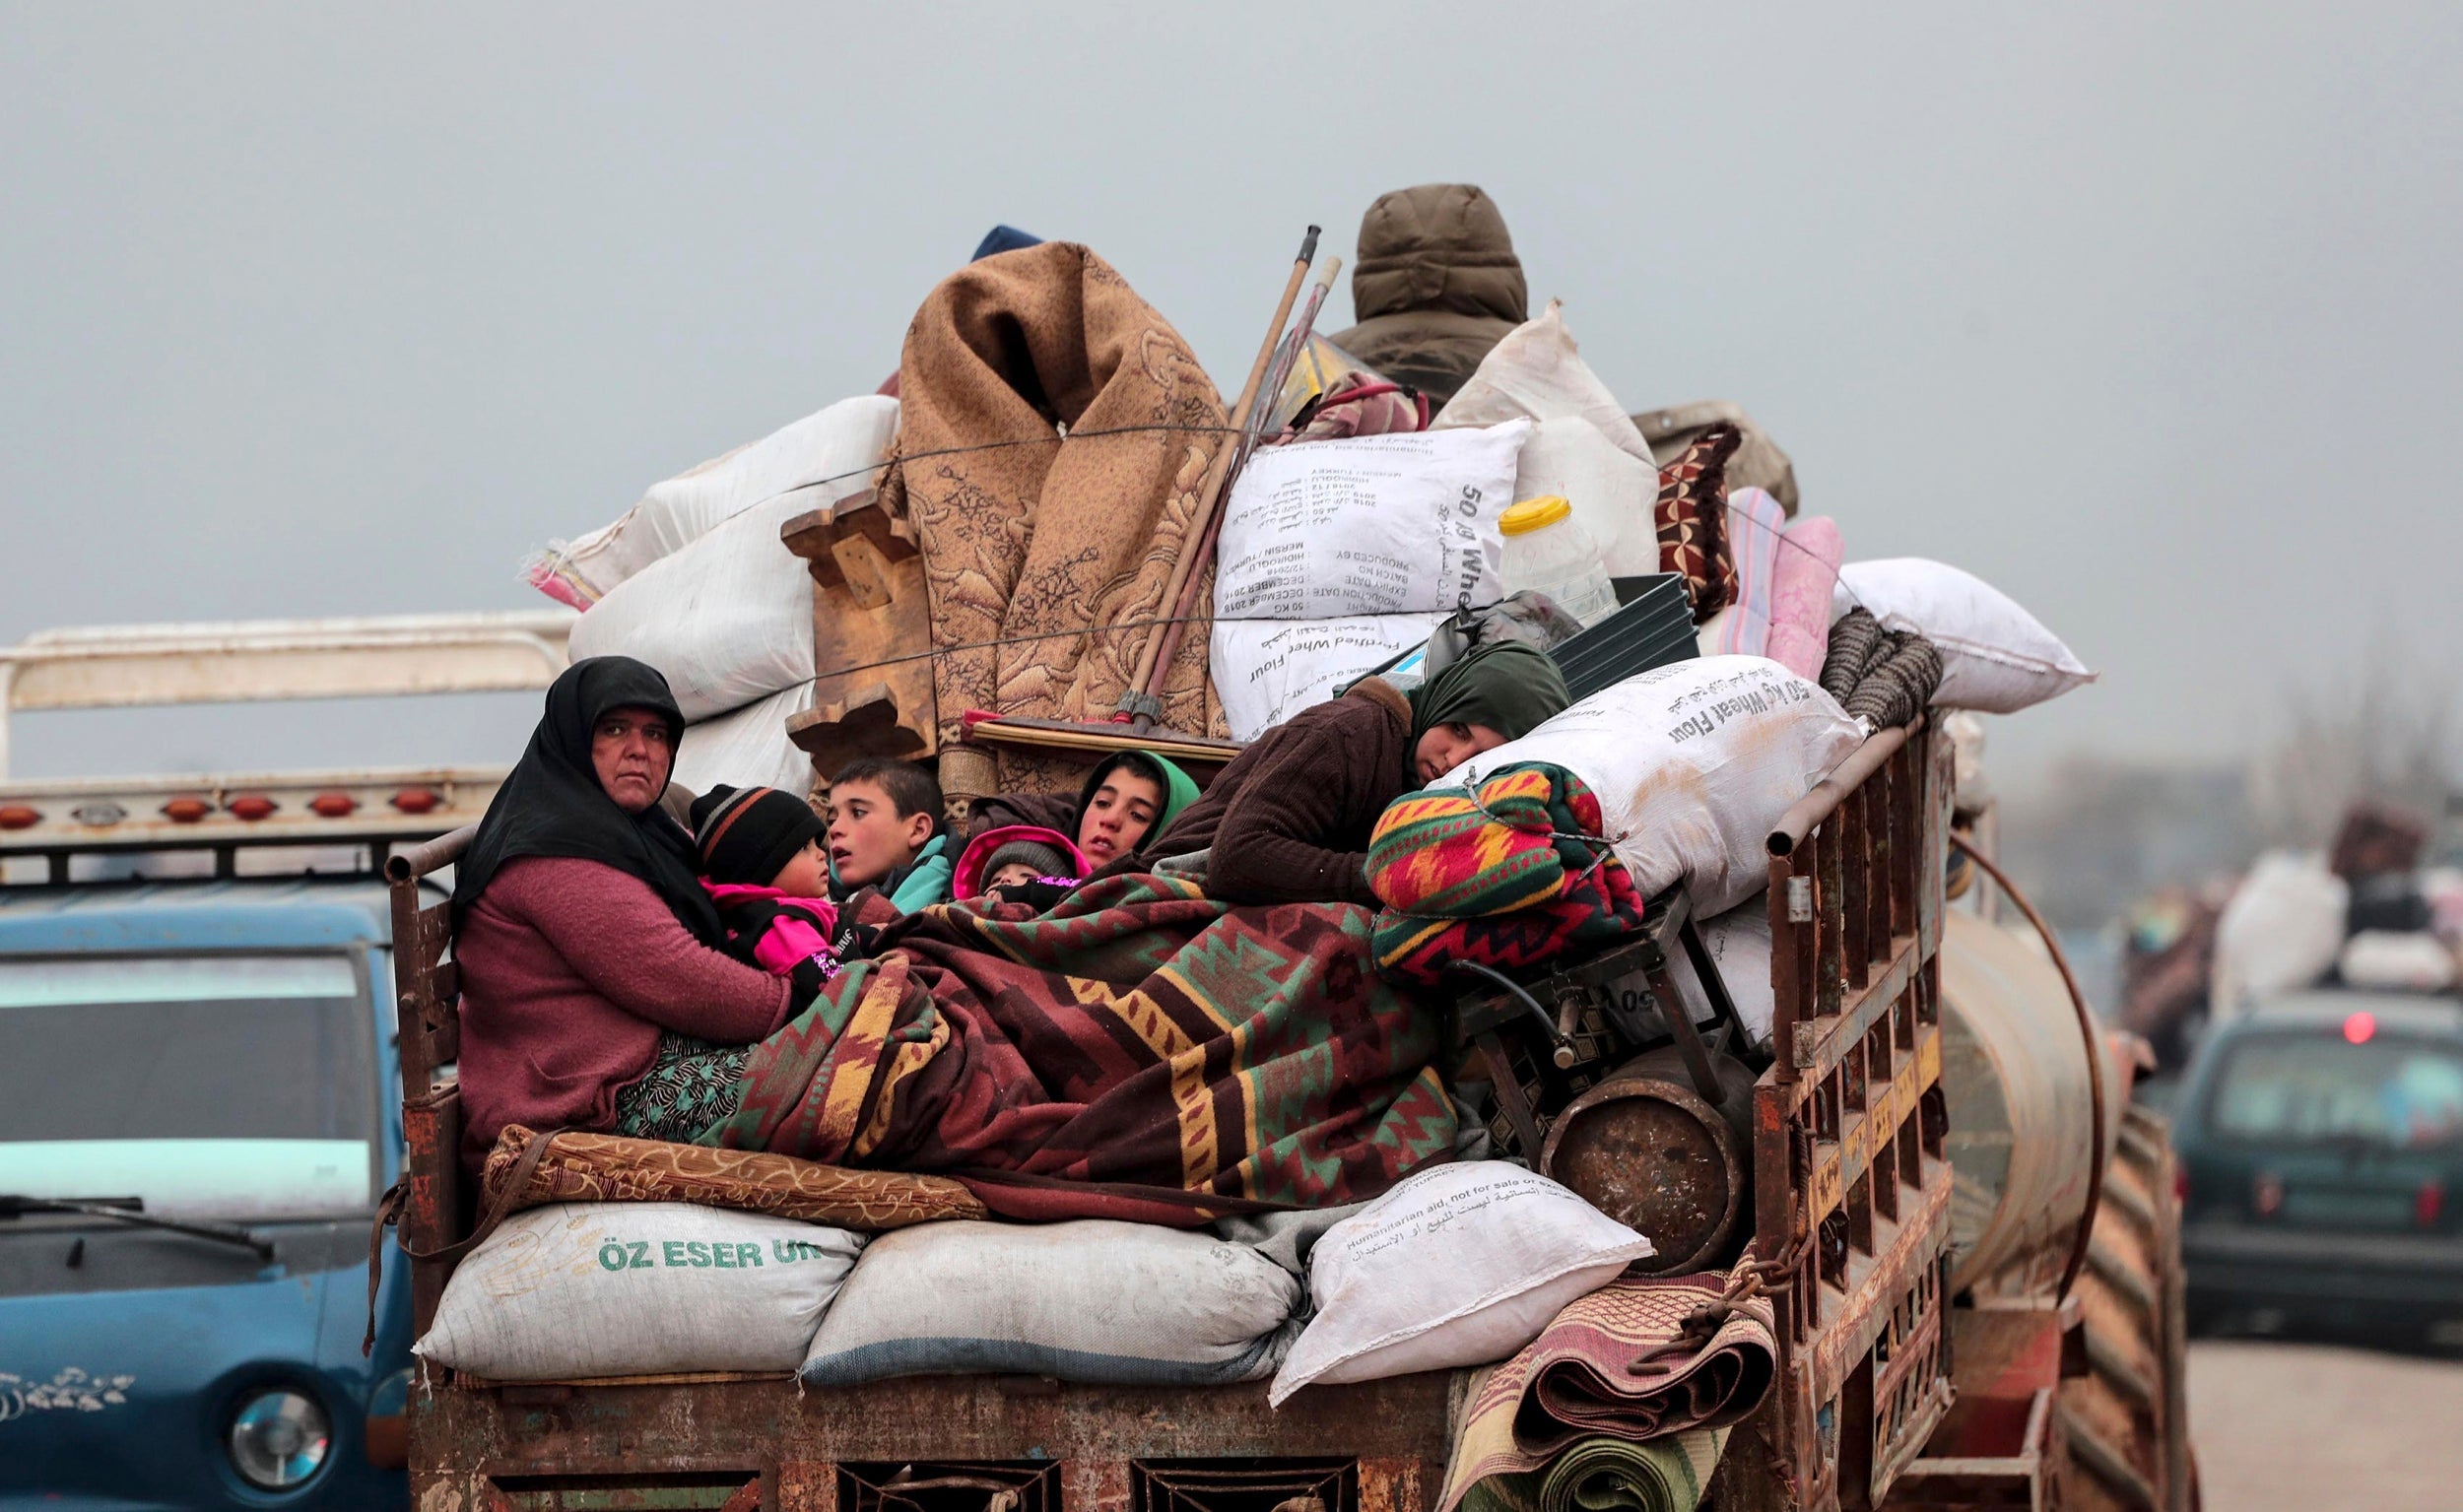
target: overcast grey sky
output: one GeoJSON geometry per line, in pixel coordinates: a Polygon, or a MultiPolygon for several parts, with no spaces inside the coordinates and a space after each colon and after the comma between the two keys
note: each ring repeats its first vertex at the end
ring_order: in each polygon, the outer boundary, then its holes
{"type": "MultiPolygon", "coordinates": [[[[1631,407],[1739,398],[1795,458],[1809,507],[1840,519],[1850,558],[1925,554],[1973,569],[2033,609],[2106,680],[1995,728],[1996,757],[2021,770],[2073,748],[2157,757],[2228,757],[2264,736],[2271,695],[2389,643],[2454,667],[2463,520],[2447,481],[2463,380],[2463,6],[2230,4],[2165,5],[1073,7],[136,7],[72,4],[0,7],[0,485],[6,515],[0,640],[63,624],[528,607],[521,557],[618,515],[652,482],[880,380],[915,305],[995,220],[1092,243],[1183,330],[1226,389],[1235,388],[1305,222],[1347,256],[1360,213],[1379,190],[1438,178],[1481,182],[1507,215],[1537,302],[1558,295],[1591,363],[1631,407]]],[[[497,707],[26,717],[17,730],[19,775],[351,759],[510,759],[528,712],[497,707]]]]}

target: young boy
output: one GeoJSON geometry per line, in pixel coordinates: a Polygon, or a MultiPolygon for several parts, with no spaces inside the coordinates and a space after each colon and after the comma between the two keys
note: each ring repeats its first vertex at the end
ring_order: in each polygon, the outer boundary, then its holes
{"type": "Polygon", "coordinates": [[[827,897],[829,883],[822,822],[803,799],[781,790],[764,787],[737,788],[721,784],[695,801],[690,810],[698,858],[706,889],[719,909],[727,953],[777,975],[791,977],[805,999],[818,992],[854,945],[854,932],[838,930],[838,907],[827,897]]]}
{"type": "Polygon", "coordinates": [[[913,761],[863,758],[841,768],[832,780],[831,797],[833,815],[827,830],[827,849],[832,880],[832,897],[841,901],[861,887],[872,887],[903,913],[949,900],[953,866],[948,839],[942,829],[943,796],[934,775],[913,761]]]}

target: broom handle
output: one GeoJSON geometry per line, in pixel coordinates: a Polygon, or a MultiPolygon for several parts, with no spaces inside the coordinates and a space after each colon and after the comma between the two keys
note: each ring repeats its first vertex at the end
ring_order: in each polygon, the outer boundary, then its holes
{"type": "MultiPolygon", "coordinates": [[[[1320,229],[1312,224],[1307,230],[1266,336],[1232,411],[1233,430],[1225,435],[1200,485],[1198,506],[1163,596],[1164,605],[1177,604],[1192,577],[1199,548],[1211,529],[1225,482],[1264,375],[1314,256],[1320,229]]],[[[1140,732],[1152,727],[1153,717],[1136,707],[1159,664],[1163,640],[1174,626],[1167,624],[1147,638],[1123,700],[1124,710],[1135,713],[1140,732]]]]}

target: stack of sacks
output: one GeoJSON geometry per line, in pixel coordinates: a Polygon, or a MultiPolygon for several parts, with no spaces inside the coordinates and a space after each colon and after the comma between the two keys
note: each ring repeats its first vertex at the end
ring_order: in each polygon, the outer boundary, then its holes
{"type": "Polygon", "coordinates": [[[1486,606],[1501,598],[1499,515],[1513,499],[1517,459],[1533,427],[1526,420],[1484,428],[1389,434],[1273,447],[1254,455],[1230,490],[1218,549],[1210,669],[1233,739],[1248,740],[1333,693],[1340,685],[1423,642],[1455,606],[1486,606]]]}
{"type": "Polygon", "coordinates": [[[623,520],[547,555],[532,570],[532,581],[550,594],[586,608],[569,638],[574,658],[621,653],[646,662],[664,674],[690,726],[678,755],[674,779],[695,792],[720,781],[805,790],[811,768],[784,734],[788,718],[812,706],[812,585],[806,566],[779,542],[780,527],[795,516],[866,491],[892,445],[899,411],[895,399],[867,396],[844,401],[653,489],[623,520]]]}
{"type": "Polygon", "coordinates": [[[1520,457],[1513,491],[1515,499],[1562,495],[1571,504],[1573,518],[1599,547],[1610,576],[1643,575],[1660,571],[1658,540],[1650,514],[1660,486],[1659,471],[1646,441],[1619,403],[1583,361],[1561,316],[1562,301],[1553,301],[1541,316],[1507,333],[1431,424],[1434,429],[1491,426],[1525,417],[1537,425],[1520,457]]]}

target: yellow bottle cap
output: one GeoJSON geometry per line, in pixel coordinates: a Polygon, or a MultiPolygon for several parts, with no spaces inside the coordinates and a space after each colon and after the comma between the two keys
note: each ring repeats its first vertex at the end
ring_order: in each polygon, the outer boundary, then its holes
{"type": "Polygon", "coordinates": [[[1543,495],[1519,501],[1505,509],[1499,519],[1500,529],[1505,536],[1522,535],[1568,518],[1571,512],[1569,500],[1560,495],[1543,495]]]}

